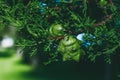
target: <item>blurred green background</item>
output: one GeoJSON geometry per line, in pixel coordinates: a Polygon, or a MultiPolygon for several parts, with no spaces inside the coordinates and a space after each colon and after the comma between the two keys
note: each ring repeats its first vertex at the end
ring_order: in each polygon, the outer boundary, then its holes
{"type": "Polygon", "coordinates": [[[117,69],[115,64],[108,64],[104,63],[104,61],[99,60],[98,59],[96,63],[92,63],[87,61],[82,61],[79,63],[73,62],[75,61],[60,62],[52,63],[48,65],[44,66],[39,66],[38,68],[34,68],[31,64],[25,64],[22,59],[22,57],[18,54],[12,54],[9,56],[0,56],[0,80],[113,80],[113,78],[117,80],[119,80],[120,76],[116,76],[116,72],[115,70],[117,69]]]}

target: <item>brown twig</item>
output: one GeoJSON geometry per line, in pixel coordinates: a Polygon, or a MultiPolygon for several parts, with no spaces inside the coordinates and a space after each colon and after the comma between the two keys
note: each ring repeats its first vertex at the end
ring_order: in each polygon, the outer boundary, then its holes
{"type": "Polygon", "coordinates": [[[112,6],[113,4],[112,0],[109,0],[109,2],[112,6]]]}
{"type": "Polygon", "coordinates": [[[59,40],[63,39],[65,36],[61,36],[55,37],[50,36],[49,39],[52,40],[54,39],[59,40]]]}
{"type": "Polygon", "coordinates": [[[113,16],[113,14],[109,15],[108,15],[105,17],[104,18],[102,21],[94,24],[95,27],[104,25],[104,24],[110,20],[113,16]]]}

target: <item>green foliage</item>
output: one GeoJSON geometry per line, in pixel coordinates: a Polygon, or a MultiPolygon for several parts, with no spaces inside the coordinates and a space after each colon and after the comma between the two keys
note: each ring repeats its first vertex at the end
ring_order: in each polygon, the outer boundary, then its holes
{"type": "MultiPolygon", "coordinates": [[[[47,57],[43,61],[43,63],[48,63],[54,61],[60,60],[61,58],[60,52],[57,50],[60,40],[61,40],[67,35],[72,35],[75,37],[80,33],[85,33],[85,41],[87,41],[91,42],[91,45],[87,47],[80,47],[80,49],[82,48],[85,52],[83,56],[84,58],[89,59],[92,61],[95,61],[96,57],[100,56],[104,56],[106,62],[110,62],[110,60],[111,56],[116,54],[116,50],[120,47],[120,39],[119,41],[120,35],[120,11],[119,0],[113,0],[112,4],[108,1],[104,0],[72,0],[69,2],[64,1],[60,2],[56,2],[56,0],[41,0],[43,1],[35,0],[26,0],[28,1],[20,0],[17,1],[13,0],[1,0],[0,3],[0,29],[2,32],[2,24],[5,27],[12,26],[16,26],[17,30],[18,37],[16,41],[16,46],[18,46],[24,48],[28,48],[30,47],[29,53],[32,55],[40,54],[42,58],[43,57],[47,57]],[[56,23],[61,24],[62,24],[62,27],[66,30],[64,31],[65,35],[64,36],[52,37],[48,31],[51,25],[56,23]],[[95,38],[91,37],[92,34],[95,38]],[[99,2],[102,1],[104,2],[99,2]]],[[[81,43],[80,46],[82,46],[81,43]]]]}

